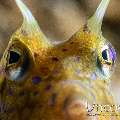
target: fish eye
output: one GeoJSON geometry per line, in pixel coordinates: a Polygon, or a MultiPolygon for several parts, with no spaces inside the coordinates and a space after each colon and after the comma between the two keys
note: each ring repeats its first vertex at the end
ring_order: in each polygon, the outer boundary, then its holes
{"type": "Polygon", "coordinates": [[[109,46],[105,46],[102,51],[102,54],[103,64],[109,65],[113,66],[115,62],[116,58],[116,53],[114,49],[111,45],[107,45],[109,46]]]}
{"type": "Polygon", "coordinates": [[[18,62],[19,62],[20,58],[20,53],[14,51],[10,51],[9,54],[9,64],[14,64],[18,62]]]}
{"type": "Polygon", "coordinates": [[[110,59],[109,56],[110,58],[109,54],[109,50],[107,49],[105,49],[102,53],[102,58],[104,59],[104,63],[108,65],[111,65],[112,63],[111,57],[110,59]]]}
{"type": "Polygon", "coordinates": [[[32,63],[30,62],[32,62],[32,58],[30,56],[29,50],[22,44],[21,43],[19,47],[16,43],[15,45],[11,45],[11,46],[6,54],[6,69],[5,67],[6,73],[6,78],[7,76],[10,80],[15,81],[20,81],[24,79],[28,74],[29,73],[29,69],[32,63]]]}
{"type": "Polygon", "coordinates": [[[111,76],[111,73],[113,70],[116,58],[116,54],[115,50],[112,46],[111,44],[106,44],[108,45],[104,45],[100,51],[99,49],[99,53],[97,59],[97,65],[99,72],[97,73],[102,73],[102,76],[105,76],[107,78],[111,76]]]}

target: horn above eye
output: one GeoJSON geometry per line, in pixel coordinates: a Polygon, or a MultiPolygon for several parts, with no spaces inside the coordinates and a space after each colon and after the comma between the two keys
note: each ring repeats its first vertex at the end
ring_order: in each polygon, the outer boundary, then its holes
{"type": "Polygon", "coordinates": [[[93,16],[88,20],[88,25],[91,30],[92,31],[98,34],[101,32],[101,29],[103,18],[105,14],[107,8],[110,1],[111,0],[101,0],[101,2],[93,16]]]}
{"type": "Polygon", "coordinates": [[[28,8],[22,1],[23,0],[15,0],[17,5],[21,12],[23,16],[23,23],[20,29],[21,30],[26,32],[29,37],[33,37],[37,36],[37,38],[42,38],[40,39],[39,40],[39,41],[45,44],[51,43],[50,42],[47,38],[45,34],[43,33],[38,24],[35,18],[32,14],[30,10],[28,8]]]}

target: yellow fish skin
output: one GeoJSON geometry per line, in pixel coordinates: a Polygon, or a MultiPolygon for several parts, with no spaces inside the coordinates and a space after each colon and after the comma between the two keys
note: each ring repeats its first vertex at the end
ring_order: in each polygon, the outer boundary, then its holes
{"type": "Polygon", "coordinates": [[[104,14],[110,0],[102,0],[94,16],[89,19],[87,24],[85,25],[68,40],[59,44],[55,45],[50,42],[45,36],[39,27],[35,19],[32,15],[28,8],[25,6],[21,0],[15,0],[24,18],[22,26],[13,34],[9,43],[0,62],[1,75],[0,76],[0,119],[3,120],[44,120],[110,120],[114,117],[114,120],[120,120],[117,111],[115,116],[111,116],[111,111],[110,113],[97,111],[100,115],[96,116],[89,116],[86,106],[86,103],[90,105],[94,104],[107,105],[111,105],[115,104],[113,96],[110,90],[110,77],[113,71],[116,57],[115,51],[111,44],[102,36],[101,27],[104,14]]]}

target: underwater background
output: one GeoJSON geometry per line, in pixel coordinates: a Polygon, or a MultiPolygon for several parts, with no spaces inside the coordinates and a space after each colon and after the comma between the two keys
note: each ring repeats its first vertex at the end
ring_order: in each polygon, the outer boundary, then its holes
{"type": "MultiPolygon", "coordinates": [[[[51,41],[57,41],[66,40],[70,38],[75,32],[79,30],[79,29],[86,21],[87,17],[91,16],[93,14],[101,0],[24,0],[24,1],[30,9],[36,18],[41,28],[47,36],[51,41]]],[[[102,28],[103,30],[103,34],[105,37],[107,39],[112,43],[116,50],[117,54],[117,58],[115,70],[111,79],[112,81],[112,89],[110,90],[114,91],[115,96],[118,103],[120,104],[120,92],[119,94],[120,88],[120,6],[120,0],[111,0],[105,16],[104,19],[102,28]]],[[[0,57],[4,51],[13,32],[21,25],[22,21],[22,17],[16,5],[14,0],[0,0],[0,57]]]]}

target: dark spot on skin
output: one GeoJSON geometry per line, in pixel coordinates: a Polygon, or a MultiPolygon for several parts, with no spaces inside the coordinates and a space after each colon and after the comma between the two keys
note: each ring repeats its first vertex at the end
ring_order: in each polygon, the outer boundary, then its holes
{"type": "Polygon", "coordinates": [[[61,74],[59,73],[61,73],[59,69],[54,69],[53,74],[52,72],[53,76],[57,77],[55,76],[59,75],[61,74]]]}
{"type": "Polygon", "coordinates": [[[79,63],[80,59],[80,56],[77,56],[76,58],[76,62],[77,60],[79,63]]]}
{"type": "Polygon", "coordinates": [[[42,80],[39,76],[36,76],[32,78],[32,83],[35,84],[39,84],[42,80]]]}
{"type": "Polygon", "coordinates": [[[55,105],[56,97],[57,97],[57,93],[53,93],[51,97],[51,100],[50,105],[53,106],[55,105]]]}
{"type": "Polygon", "coordinates": [[[25,91],[21,91],[19,94],[19,96],[24,96],[25,95],[25,91]]]}
{"type": "Polygon", "coordinates": [[[73,44],[75,42],[70,42],[70,44],[73,44]]]}
{"type": "Polygon", "coordinates": [[[29,35],[28,34],[25,30],[21,29],[21,33],[25,36],[29,35]]]}
{"type": "Polygon", "coordinates": [[[49,68],[47,67],[41,67],[40,70],[41,71],[45,74],[49,71],[49,68]]]}
{"type": "Polygon", "coordinates": [[[60,60],[56,57],[52,57],[52,60],[57,62],[58,61],[60,60]]]}
{"type": "Polygon", "coordinates": [[[37,53],[34,53],[34,56],[35,58],[39,56],[38,55],[37,53]]]}
{"type": "Polygon", "coordinates": [[[34,91],[33,94],[34,96],[38,96],[39,94],[39,92],[38,91],[34,91]]]}
{"type": "Polygon", "coordinates": [[[90,32],[89,28],[88,28],[87,24],[85,24],[83,30],[83,32],[90,32]]]}
{"type": "Polygon", "coordinates": [[[63,110],[66,108],[69,102],[69,97],[67,97],[64,102],[63,106],[63,110]]]}
{"type": "Polygon", "coordinates": [[[64,52],[68,51],[68,49],[64,48],[61,50],[64,52]]]}
{"type": "Polygon", "coordinates": [[[8,90],[8,95],[11,96],[13,96],[13,92],[12,88],[8,87],[7,90],[8,88],[7,92],[8,90]]]}
{"type": "Polygon", "coordinates": [[[47,91],[49,91],[51,88],[52,87],[50,83],[49,85],[46,85],[48,86],[44,89],[47,91]]]}

